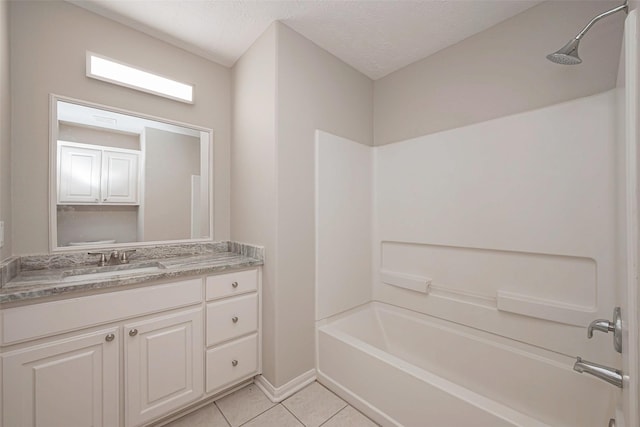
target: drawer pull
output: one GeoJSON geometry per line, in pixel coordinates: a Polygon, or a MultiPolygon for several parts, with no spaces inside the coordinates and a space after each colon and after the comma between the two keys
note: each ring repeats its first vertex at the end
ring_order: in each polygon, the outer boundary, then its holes
{"type": "Polygon", "coordinates": [[[233,282],[232,285],[233,288],[237,288],[238,286],[238,282],[233,282]]]}
{"type": "Polygon", "coordinates": [[[232,366],[236,367],[238,365],[238,361],[236,360],[232,360],[232,363],[231,361],[232,366]]]}
{"type": "Polygon", "coordinates": [[[129,331],[129,336],[131,336],[132,337],[137,335],[138,334],[138,330],[134,328],[129,331]]]}
{"type": "Polygon", "coordinates": [[[239,317],[235,316],[232,318],[232,322],[235,323],[237,323],[239,319],[237,318],[239,317]]]}
{"type": "Polygon", "coordinates": [[[105,340],[106,342],[110,342],[114,340],[115,339],[115,335],[113,333],[109,333],[111,334],[106,335],[105,340]]]}

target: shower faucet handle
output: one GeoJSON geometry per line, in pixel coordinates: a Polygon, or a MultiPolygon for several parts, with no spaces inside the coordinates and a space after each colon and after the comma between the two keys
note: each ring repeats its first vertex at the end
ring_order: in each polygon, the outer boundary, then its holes
{"type": "Polygon", "coordinates": [[[605,319],[598,319],[591,322],[588,328],[587,335],[590,340],[593,336],[593,331],[595,330],[607,333],[615,331],[613,322],[609,321],[605,319]]]}
{"type": "Polygon", "coordinates": [[[598,319],[591,322],[588,327],[587,335],[590,340],[593,336],[593,331],[595,330],[607,333],[609,332],[613,332],[614,348],[618,353],[622,353],[622,324],[620,307],[615,307],[613,314],[613,321],[609,321],[605,319],[598,319]]]}

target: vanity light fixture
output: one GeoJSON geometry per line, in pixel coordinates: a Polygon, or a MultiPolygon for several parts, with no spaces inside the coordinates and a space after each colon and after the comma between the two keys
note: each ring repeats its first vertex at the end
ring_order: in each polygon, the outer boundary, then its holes
{"type": "Polygon", "coordinates": [[[88,77],[168,98],[186,103],[193,104],[193,94],[194,86],[189,84],[183,83],[124,64],[91,52],[87,52],[86,73],[88,77]]]}

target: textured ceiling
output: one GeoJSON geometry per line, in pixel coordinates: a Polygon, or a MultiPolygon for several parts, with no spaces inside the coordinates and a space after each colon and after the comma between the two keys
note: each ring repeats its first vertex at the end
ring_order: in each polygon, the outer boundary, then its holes
{"type": "Polygon", "coordinates": [[[72,3],[115,20],[226,66],[232,66],[272,22],[279,20],[371,78],[376,79],[436,52],[515,15],[541,2],[534,0],[429,0],[414,1],[394,0],[379,1],[371,0],[260,1],[172,0],[68,0],[72,3]]]}

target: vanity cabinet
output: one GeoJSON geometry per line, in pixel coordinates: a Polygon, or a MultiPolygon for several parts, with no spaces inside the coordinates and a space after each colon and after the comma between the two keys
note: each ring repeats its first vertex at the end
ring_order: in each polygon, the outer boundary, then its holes
{"type": "Polygon", "coordinates": [[[2,369],[2,426],[75,427],[85,426],[122,427],[146,426],[190,404],[209,398],[261,373],[260,268],[214,275],[202,276],[136,288],[9,308],[0,309],[0,358],[2,369]]]}
{"type": "Polygon", "coordinates": [[[138,426],[181,407],[203,395],[203,343],[202,332],[203,328],[202,309],[198,308],[167,315],[158,316],[144,321],[128,323],[124,326],[125,368],[125,376],[126,426],[138,426]]]}
{"type": "Polygon", "coordinates": [[[5,426],[27,426],[40,427],[63,426],[86,426],[109,427],[118,425],[119,377],[119,349],[118,328],[111,328],[30,347],[3,355],[2,359],[3,385],[3,418],[5,426]]]}
{"type": "Polygon", "coordinates": [[[260,307],[258,288],[259,280],[257,270],[246,271],[208,277],[206,281],[206,300],[211,301],[206,304],[206,393],[212,393],[218,391],[233,383],[256,375],[260,371],[259,354],[260,349],[259,328],[260,307]]]}
{"type": "Polygon", "coordinates": [[[135,150],[129,150],[63,141],[58,141],[58,204],[131,204],[135,205],[139,203],[139,174],[140,152],[135,150]]]}

